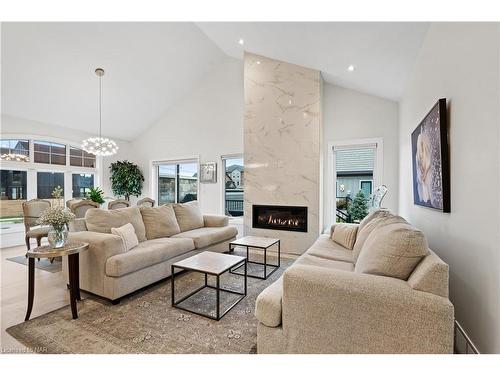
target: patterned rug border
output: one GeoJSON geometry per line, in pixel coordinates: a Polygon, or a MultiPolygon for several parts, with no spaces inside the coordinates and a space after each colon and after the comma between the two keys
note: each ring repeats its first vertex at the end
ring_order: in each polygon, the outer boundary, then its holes
{"type": "MultiPolygon", "coordinates": [[[[51,354],[93,353],[98,354],[106,353],[189,354],[205,354],[229,353],[251,354],[256,352],[256,319],[254,315],[255,299],[260,292],[279,278],[284,271],[293,263],[292,259],[281,258],[282,267],[266,280],[248,279],[248,296],[219,321],[211,320],[170,306],[170,277],[124,297],[120,305],[112,305],[109,301],[97,296],[84,294],[84,300],[79,303],[79,320],[72,320],[69,304],[25,322],[8,327],[5,331],[28,349],[30,353],[51,354]],[[84,351],[78,342],[85,342],[84,351]],[[148,342],[156,341],[158,346],[148,342]]],[[[202,274],[186,273],[179,277],[186,279],[186,285],[192,285],[194,279],[202,274]]],[[[234,276],[228,276],[227,280],[231,281],[234,276]]]]}

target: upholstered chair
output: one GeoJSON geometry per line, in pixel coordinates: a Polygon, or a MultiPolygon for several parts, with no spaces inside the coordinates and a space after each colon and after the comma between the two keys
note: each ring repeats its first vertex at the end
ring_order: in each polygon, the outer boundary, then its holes
{"type": "Polygon", "coordinates": [[[137,206],[141,207],[154,207],[155,203],[155,200],[148,197],[146,197],[137,201],[137,206]]]}
{"type": "Polygon", "coordinates": [[[99,204],[91,200],[82,200],[77,202],[70,205],[69,209],[75,214],[76,218],[84,218],[86,213],[88,209],[93,208],[99,208],[100,206],[99,204]]]}
{"type": "Polygon", "coordinates": [[[125,208],[130,207],[130,202],[126,200],[122,199],[118,199],[108,203],[108,209],[111,210],[121,208],[125,208]]]}
{"type": "Polygon", "coordinates": [[[38,199],[33,199],[22,204],[23,210],[25,230],[25,239],[26,245],[28,250],[30,250],[30,239],[35,238],[37,242],[37,246],[41,246],[41,239],[44,237],[48,237],[49,227],[44,227],[37,225],[37,219],[41,216],[44,211],[48,209],[51,205],[50,201],[46,200],[38,199]]]}
{"type": "Polygon", "coordinates": [[[71,207],[72,205],[81,201],[81,199],[77,199],[73,198],[74,199],[71,199],[67,201],[66,202],[66,207],[71,210],[71,207]]]}

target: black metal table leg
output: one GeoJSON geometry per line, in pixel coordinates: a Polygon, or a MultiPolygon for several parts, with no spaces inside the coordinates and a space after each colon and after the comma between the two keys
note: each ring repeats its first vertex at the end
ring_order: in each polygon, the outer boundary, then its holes
{"type": "Polygon", "coordinates": [[[278,267],[280,267],[280,239],[278,242],[278,267]]]}
{"type": "Polygon", "coordinates": [[[77,297],[78,293],[77,291],[78,283],[76,279],[78,275],[75,267],[79,262],[75,260],[77,256],[78,258],[78,254],[72,254],[68,256],[69,281],[70,285],[70,302],[73,320],[78,318],[77,309],[77,297]]]}
{"type": "Polygon", "coordinates": [[[78,254],[74,254],[74,267],[75,281],[76,297],[77,301],[81,301],[80,288],[79,266],[79,254],[77,253],[78,254]]]}
{"type": "Polygon", "coordinates": [[[244,265],[244,294],[246,297],[247,293],[247,261],[245,258],[244,265]]]}
{"type": "Polygon", "coordinates": [[[33,258],[29,258],[28,261],[28,303],[27,310],[25,318],[25,321],[28,321],[30,317],[32,311],[34,296],[34,286],[35,281],[34,278],[35,268],[34,263],[35,265],[35,259],[33,258]]]}
{"type": "Polygon", "coordinates": [[[175,268],[172,264],[171,269],[171,303],[173,307],[175,303],[175,296],[174,298],[175,288],[174,283],[175,279],[175,275],[174,268],[175,268]]]}
{"type": "Polygon", "coordinates": [[[216,319],[219,320],[220,318],[220,277],[218,274],[216,277],[216,319]]]}

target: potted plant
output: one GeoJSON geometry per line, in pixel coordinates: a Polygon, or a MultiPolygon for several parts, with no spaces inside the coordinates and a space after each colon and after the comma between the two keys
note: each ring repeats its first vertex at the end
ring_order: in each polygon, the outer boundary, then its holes
{"type": "MultiPolygon", "coordinates": [[[[52,248],[63,248],[67,242],[68,234],[67,224],[76,217],[75,215],[58,203],[57,205],[46,210],[42,214],[36,222],[41,225],[47,225],[51,226],[48,235],[48,241],[52,248]]],[[[52,195],[58,202],[61,200],[62,192],[62,188],[58,186],[53,191],[52,195]]]]}
{"type": "Polygon", "coordinates": [[[100,188],[96,187],[92,187],[89,190],[88,194],[87,192],[87,198],[99,204],[103,204],[105,201],[103,197],[104,193],[100,188]]]}
{"type": "Polygon", "coordinates": [[[124,161],[118,161],[110,164],[111,180],[113,194],[119,197],[124,196],[126,200],[129,200],[131,195],[136,196],[140,195],[143,187],[144,177],[141,171],[137,165],[126,160],[124,161]]]}

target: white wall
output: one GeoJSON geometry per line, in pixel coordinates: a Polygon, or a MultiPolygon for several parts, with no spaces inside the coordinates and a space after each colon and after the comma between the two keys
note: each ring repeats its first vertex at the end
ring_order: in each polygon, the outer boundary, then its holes
{"type": "MultiPolygon", "coordinates": [[[[325,195],[329,194],[328,185],[329,168],[328,159],[328,143],[365,138],[383,138],[383,169],[382,182],[388,186],[389,190],[384,201],[384,206],[396,212],[398,208],[398,141],[398,103],[393,101],[336,86],[325,82],[323,88],[323,125],[324,189],[325,195]]],[[[324,222],[328,227],[330,220],[328,201],[325,199],[324,222]]]]}
{"type": "Polygon", "coordinates": [[[199,156],[201,163],[217,161],[219,173],[217,184],[200,184],[200,195],[199,200],[203,213],[222,213],[222,190],[221,155],[243,153],[243,62],[228,57],[224,62],[213,71],[185,97],[168,109],[162,117],[138,139],[132,142],[131,147],[134,154],[133,161],[137,162],[143,171],[146,179],[143,195],[147,196],[151,195],[151,171],[150,164],[152,160],[164,160],[190,156],[199,156]]]}
{"type": "Polygon", "coordinates": [[[455,307],[456,317],[483,353],[500,353],[500,295],[499,212],[498,197],[499,187],[499,24],[447,24],[439,23],[431,25],[404,95],[400,104],[400,120],[399,143],[400,160],[399,207],[401,214],[426,233],[431,248],[439,254],[450,266],[450,283],[451,299],[455,307]],[[451,163],[451,214],[446,214],[414,205],[412,193],[411,156],[410,134],[438,99],[443,97],[448,99],[450,157],[451,163]]]}
{"type": "MultiPolygon", "coordinates": [[[[44,137],[57,138],[63,141],[74,142],[76,147],[80,144],[82,140],[95,135],[68,128],[63,127],[20,118],[2,114],[1,119],[1,138],[8,138],[10,134],[33,136],[39,135],[43,139],[44,137]]],[[[109,164],[117,160],[123,160],[129,158],[129,142],[116,140],[119,148],[118,154],[112,156],[103,158],[102,171],[102,182],[98,184],[103,190],[106,196],[113,196],[109,179],[109,164]]]]}

